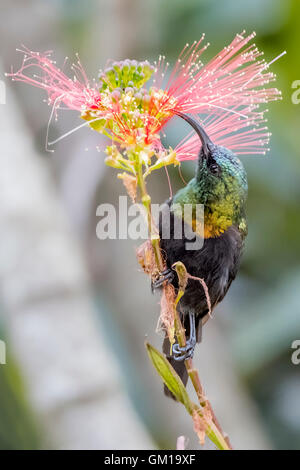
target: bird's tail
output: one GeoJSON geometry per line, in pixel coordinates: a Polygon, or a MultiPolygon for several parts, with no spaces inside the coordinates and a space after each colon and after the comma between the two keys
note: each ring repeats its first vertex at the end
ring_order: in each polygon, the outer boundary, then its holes
{"type": "MultiPolygon", "coordinates": [[[[169,362],[175,370],[181,379],[184,385],[186,386],[188,379],[188,374],[185,366],[185,362],[183,361],[176,361],[170,354],[170,342],[168,337],[166,334],[166,336],[163,343],[163,352],[169,362]]],[[[171,398],[176,401],[175,397],[166,386],[165,384],[164,386],[164,391],[165,395],[171,398]]]]}

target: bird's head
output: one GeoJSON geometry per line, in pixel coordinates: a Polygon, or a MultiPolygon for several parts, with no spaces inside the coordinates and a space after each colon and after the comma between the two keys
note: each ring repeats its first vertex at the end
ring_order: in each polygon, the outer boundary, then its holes
{"type": "Polygon", "coordinates": [[[201,125],[196,121],[190,117],[179,112],[178,115],[189,123],[194,129],[198,135],[202,145],[199,154],[195,177],[190,182],[186,188],[185,193],[193,193],[193,199],[205,205],[205,218],[207,227],[211,227],[207,230],[215,235],[223,232],[233,224],[239,224],[240,219],[244,219],[245,203],[247,196],[247,178],[245,170],[242,163],[236,155],[227,148],[214,144],[201,125]]]}
{"type": "Polygon", "coordinates": [[[237,184],[245,191],[247,191],[247,179],[245,170],[243,164],[235,154],[227,148],[214,144],[202,126],[194,119],[182,113],[177,113],[177,115],[185,120],[193,127],[200,139],[202,144],[198,158],[198,163],[196,171],[196,178],[199,183],[207,184],[207,189],[211,191],[215,187],[217,186],[220,180],[228,183],[236,181],[237,184]]]}

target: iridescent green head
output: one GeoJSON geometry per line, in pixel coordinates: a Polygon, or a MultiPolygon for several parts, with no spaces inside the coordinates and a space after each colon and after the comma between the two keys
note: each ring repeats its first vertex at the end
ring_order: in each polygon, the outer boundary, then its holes
{"type": "Polygon", "coordinates": [[[232,225],[236,225],[242,233],[246,234],[247,230],[245,215],[245,206],[247,195],[247,178],[245,170],[241,162],[236,155],[226,148],[213,144],[201,126],[195,121],[183,115],[180,115],[194,127],[202,142],[202,147],[200,152],[195,176],[186,187],[181,190],[174,196],[173,203],[186,204],[204,204],[204,234],[205,238],[215,237],[220,235],[232,225]]]}

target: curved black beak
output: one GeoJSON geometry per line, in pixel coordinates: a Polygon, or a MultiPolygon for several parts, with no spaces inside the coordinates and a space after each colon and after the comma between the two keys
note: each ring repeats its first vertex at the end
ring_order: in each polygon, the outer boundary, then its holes
{"type": "Polygon", "coordinates": [[[199,137],[201,141],[202,145],[203,154],[206,159],[208,159],[210,155],[210,151],[208,145],[211,144],[212,146],[212,142],[207,134],[201,125],[195,120],[189,116],[185,114],[180,112],[176,112],[175,114],[183,119],[191,125],[196,132],[199,137]]]}

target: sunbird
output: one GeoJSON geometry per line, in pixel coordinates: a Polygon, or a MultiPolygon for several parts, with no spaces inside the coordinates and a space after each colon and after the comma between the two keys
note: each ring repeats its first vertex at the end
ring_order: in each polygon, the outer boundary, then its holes
{"type": "MultiPolygon", "coordinates": [[[[173,264],[180,261],[184,264],[188,273],[192,276],[204,279],[208,289],[212,310],[222,301],[237,273],[239,267],[247,230],[245,210],[248,189],[246,172],[243,165],[237,156],[229,149],[213,143],[203,128],[196,120],[182,113],[177,113],[192,126],[200,138],[202,146],[198,156],[195,175],[184,188],[180,189],[173,197],[166,201],[166,207],[170,212],[170,237],[163,237],[163,222],[167,215],[162,208],[160,215],[159,226],[161,241],[161,249],[165,256],[167,268],[153,284],[153,288],[159,288],[165,281],[170,282],[178,289],[178,279],[172,268],[173,264]],[[176,218],[184,216],[184,209],[178,216],[178,207],[184,207],[185,204],[191,204],[193,209],[198,203],[204,206],[204,239],[201,248],[194,250],[187,249],[187,244],[191,242],[184,235],[180,238],[174,237],[176,218]]],[[[187,287],[178,307],[187,338],[186,347],[180,347],[178,343],[173,344],[171,352],[169,339],[166,334],[163,345],[163,352],[186,386],[188,376],[184,361],[193,356],[196,343],[200,341],[202,326],[208,317],[209,311],[207,298],[204,289],[198,281],[193,279],[188,279],[187,287]]],[[[172,396],[171,392],[165,387],[165,394],[172,396]]]]}

